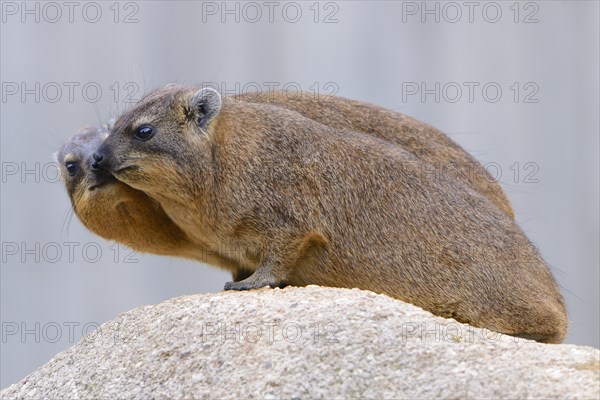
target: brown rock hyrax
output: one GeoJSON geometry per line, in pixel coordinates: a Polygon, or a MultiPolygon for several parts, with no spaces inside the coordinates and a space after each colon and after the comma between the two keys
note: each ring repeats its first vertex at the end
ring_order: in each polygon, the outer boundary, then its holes
{"type": "Polygon", "coordinates": [[[143,192],[135,189],[117,180],[105,171],[91,169],[92,153],[108,135],[107,128],[87,127],[76,133],[61,149],[57,154],[57,160],[60,166],[61,176],[71,200],[74,212],[86,227],[103,238],[120,242],[137,251],[165,255],[171,255],[194,259],[233,270],[237,268],[230,265],[231,261],[208,252],[206,248],[190,241],[186,234],[166,215],[159,203],[143,192]]]}
{"type": "Polygon", "coordinates": [[[362,133],[335,130],[293,111],[276,106],[222,99],[215,90],[170,86],[147,95],[136,107],[122,115],[94,155],[94,167],[104,169],[121,181],[157,200],[171,219],[193,242],[206,243],[214,253],[230,256],[252,275],[242,281],[226,283],[226,289],[243,290],[271,286],[315,284],[342,287],[356,287],[385,294],[420,306],[434,313],[497,331],[546,342],[560,342],[566,334],[567,319],[562,296],[547,266],[514,221],[484,196],[450,176],[427,180],[421,173],[423,162],[401,147],[362,133]]]}
{"type": "MultiPolygon", "coordinates": [[[[253,93],[236,96],[238,100],[256,103],[268,103],[293,110],[324,125],[337,129],[360,131],[401,146],[428,164],[424,167],[423,174],[449,173],[468,186],[481,193],[513,218],[512,208],[503,191],[482,166],[443,133],[426,124],[399,113],[366,103],[337,96],[326,96],[317,98],[313,95],[281,92],[267,93],[253,93]]],[[[79,197],[85,200],[79,207],[74,207],[75,212],[87,228],[107,239],[118,241],[142,252],[180,256],[205,261],[211,258],[210,264],[221,266],[228,265],[227,269],[234,272],[233,280],[237,281],[250,276],[231,261],[210,253],[202,243],[191,244],[188,238],[168,218],[158,203],[144,194],[117,181],[101,171],[91,171],[87,163],[81,169],[88,179],[102,179],[106,187],[93,196],[79,197]],[[147,232],[153,232],[153,238],[147,237],[147,232]],[[116,216],[118,203],[120,212],[116,216]],[[126,199],[127,208],[122,205],[126,199]]],[[[76,141],[83,146],[75,154],[89,153],[106,134],[106,129],[89,128],[74,136],[69,143],[76,141]]],[[[81,193],[79,183],[88,181],[82,178],[65,180],[73,185],[69,191],[73,203],[73,195],[81,193]]],[[[63,176],[69,177],[63,165],[63,176]]]]}
{"type": "MultiPolygon", "coordinates": [[[[487,197],[502,210],[512,217],[513,213],[509,201],[499,186],[479,163],[441,132],[426,124],[399,113],[366,103],[335,96],[323,96],[317,98],[313,95],[281,92],[253,93],[235,96],[238,100],[256,103],[268,103],[293,110],[324,125],[340,130],[360,131],[402,146],[406,150],[414,154],[419,159],[428,163],[422,172],[430,174],[435,180],[435,173],[448,173],[487,197]]],[[[74,207],[75,212],[88,228],[106,238],[123,242],[140,251],[189,257],[190,247],[186,235],[168,235],[168,240],[163,240],[152,246],[147,246],[148,242],[147,234],[135,235],[128,232],[151,232],[162,229],[168,233],[173,232],[174,226],[171,221],[165,221],[166,216],[160,206],[141,192],[115,184],[110,186],[111,190],[104,189],[103,197],[108,192],[111,200],[93,204],[94,212],[81,213],[74,207]],[[122,203],[124,199],[128,200],[128,209],[145,210],[143,215],[149,218],[137,218],[143,214],[118,213],[110,212],[112,217],[121,216],[120,221],[102,216],[110,214],[101,207],[113,209],[117,200],[122,203]],[[136,206],[132,202],[136,200],[142,203],[136,206]],[[119,193],[134,195],[119,196],[119,193]],[[125,236],[125,241],[118,239],[125,236]],[[152,201],[151,207],[147,202],[152,201]],[[177,253],[184,250],[182,254],[177,253]]],[[[86,143],[96,143],[99,139],[90,132],[86,143]]],[[[227,269],[235,271],[234,280],[240,280],[238,265],[227,269]]],[[[92,177],[102,177],[101,172],[84,171],[92,177]]],[[[198,259],[199,247],[204,247],[197,244],[194,258],[198,259]]],[[[83,138],[83,133],[73,137],[72,141],[83,138]]],[[[80,193],[76,190],[70,190],[70,194],[80,193]]],[[[218,265],[223,266],[226,260],[222,260],[218,265]]],[[[89,152],[90,144],[84,149],[89,152]]],[[[87,210],[86,206],[80,209],[87,210]]]]}
{"type": "Polygon", "coordinates": [[[468,153],[441,131],[429,125],[403,114],[367,103],[336,96],[321,96],[317,97],[313,94],[279,92],[252,93],[236,96],[238,100],[259,103],[268,103],[296,111],[304,116],[337,130],[346,130],[362,132],[399,145],[418,159],[425,162],[422,173],[434,176],[438,173],[449,174],[485,196],[494,204],[513,219],[514,213],[508,198],[500,186],[484,167],[468,153]]]}

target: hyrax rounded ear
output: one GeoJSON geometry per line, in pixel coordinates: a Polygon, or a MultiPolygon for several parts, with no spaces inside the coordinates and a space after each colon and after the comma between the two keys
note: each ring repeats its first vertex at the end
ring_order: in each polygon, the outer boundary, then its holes
{"type": "Polygon", "coordinates": [[[205,128],[213,117],[214,117],[219,113],[221,106],[221,96],[217,91],[211,88],[202,88],[195,93],[191,99],[191,103],[190,106],[197,111],[198,118],[197,122],[200,128],[205,128]]]}

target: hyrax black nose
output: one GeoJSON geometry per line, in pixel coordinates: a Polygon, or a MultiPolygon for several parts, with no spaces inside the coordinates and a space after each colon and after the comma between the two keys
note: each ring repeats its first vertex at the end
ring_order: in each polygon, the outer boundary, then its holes
{"type": "Polygon", "coordinates": [[[91,165],[92,169],[96,170],[101,169],[105,159],[104,160],[104,156],[100,153],[98,152],[94,152],[96,153],[93,153],[93,160],[94,160],[91,165]]]}

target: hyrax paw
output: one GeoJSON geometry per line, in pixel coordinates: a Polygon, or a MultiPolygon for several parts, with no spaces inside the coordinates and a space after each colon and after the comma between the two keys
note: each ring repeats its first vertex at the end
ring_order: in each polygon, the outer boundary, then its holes
{"type": "Polygon", "coordinates": [[[265,287],[275,288],[276,287],[283,288],[285,285],[281,283],[258,282],[254,280],[247,279],[233,283],[232,281],[226,283],[223,290],[248,290],[257,289],[265,287]]]}
{"type": "Polygon", "coordinates": [[[240,281],[236,282],[231,281],[226,283],[224,287],[224,290],[248,290],[255,289],[267,286],[269,286],[268,284],[258,285],[254,284],[250,282],[245,282],[245,280],[240,281]]]}

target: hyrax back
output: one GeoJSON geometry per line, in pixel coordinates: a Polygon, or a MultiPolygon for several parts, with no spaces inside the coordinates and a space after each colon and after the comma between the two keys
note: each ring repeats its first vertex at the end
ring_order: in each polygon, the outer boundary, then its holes
{"type": "Polygon", "coordinates": [[[451,176],[431,180],[421,174],[422,161],[400,147],[361,133],[337,131],[292,111],[269,105],[225,99],[223,103],[215,91],[170,87],[152,94],[118,120],[108,138],[94,155],[99,165],[117,178],[157,200],[172,220],[193,240],[211,242],[215,251],[232,253],[242,267],[254,273],[244,281],[227,283],[226,288],[242,290],[268,286],[316,284],[367,289],[405,300],[438,314],[501,332],[549,342],[560,342],[566,333],[567,321],[562,297],[550,271],[513,220],[484,197],[451,176]]]}
{"type": "Polygon", "coordinates": [[[281,92],[252,93],[236,96],[236,100],[258,103],[268,103],[299,112],[304,116],[336,130],[362,132],[399,145],[418,159],[424,161],[422,174],[433,176],[440,173],[449,174],[472,189],[482,194],[501,210],[514,219],[514,214],[509,200],[499,184],[479,162],[441,131],[429,125],[403,114],[367,103],[336,96],[315,96],[314,94],[281,92]]]}

